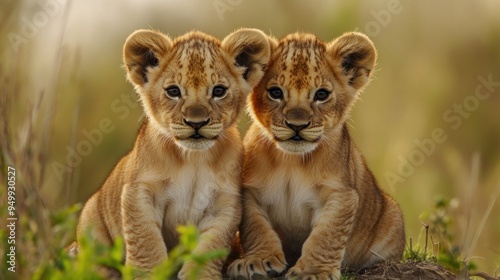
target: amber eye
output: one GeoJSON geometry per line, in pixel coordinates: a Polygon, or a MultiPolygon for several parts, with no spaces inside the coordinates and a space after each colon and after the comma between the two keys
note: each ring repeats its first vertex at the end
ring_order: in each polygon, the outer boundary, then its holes
{"type": "Polygon", "coordinates": [[[223,86],[219,85],[217,86],[215,86],[212,91],[212,96],[217,98],[221,98],[225,96],[227,91],[227,88],[223,86]]]}
{"type": "Polygon", "coordinates": [[[280,88],[276,87],[270,87],[272,88],[268,89],[268,94],[271,99],[275,100],[279,100],[283,99],[283,92],[280,88]]]}
{"type": "Polygon", "coordinates": [[[329,97],[330,93],[330,92],[325,89],[318,89],[320,90],[316,91],[314,98],[315,101],[324,101],[329,97]]]}
{"type": "Polygon", "coordinates": [[[181,92],[178,86],[170,86],[165,89],[167,96],[173,99],[179,98],[181,96],[181,92]]]}

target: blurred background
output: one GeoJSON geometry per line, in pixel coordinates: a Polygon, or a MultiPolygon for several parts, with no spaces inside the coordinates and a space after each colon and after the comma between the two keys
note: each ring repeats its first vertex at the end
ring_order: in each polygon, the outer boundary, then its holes
{"type": "MultiPolygon", "coordinates": [[[[349,121],[351,133],[383,189],[396,198],[404,212],[408,241],[425,247],[425,227],[429,226],[430,236],[427,247],[429,252],[445,247],[462,259],[473,262],[478,269],[492,274],[498,273],[500,262],[500,203],[499,198],[500,182],[500,1],[421,1],[401,0],[357,1],[181,0],[144,1],[134,0],[96,1],[47,0],[37,1],[1,0],[0,5],[0,95],[2,186],[6,185],[5,171],[8,165],[17,169],[17,215],[21,217],[17,238],[22,239],[21,265],[27,265],[30,254],[39,255],[46,249],[37,238],[52,246],[66,246],[74,236],[74,225],[56,229],[48,224],[55,219],[71,219],[76,223],[75,215],[53,217],[59,210],[84,202],[96,191],[121,156],[131,149],[143,113],[132,86],[127,83],[122,65],[122,48],[126,37],[138,28],[154,28],[174,37],[196,29],[222,38],[239,27],[258,28],[278,38],[295,31],[315,33],[322,41],[329,41],[347,31],[360,31],[370,36],[378,49],[379,59],[374,78],[355,106],[349,121]],[[54,240],[54,232],[66,232],[63,239],[54,240]]],[[[2,224],[6,215],[6,187],[0,188],[2,224]]],[[[240,123],[241,133],[245,133],[250,121],[245,115],[240,123]]]]}

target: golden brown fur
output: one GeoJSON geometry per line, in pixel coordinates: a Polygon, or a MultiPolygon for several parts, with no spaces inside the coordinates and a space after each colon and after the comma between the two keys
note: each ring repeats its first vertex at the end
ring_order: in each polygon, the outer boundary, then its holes
{"type": "Polygon", "coordinates": [[[402,256],[405,239],[403,219],[399,206],[379,188],[363,157],[352,141],[347,130],[346,121],[351,107],[368,81],[376,60],[376,51],[370,40],[360,33],[348,33],[329,43],[322,43],[313,34],[290,34],[278,42],[271,38],[272,51],[271,60],[264,76],[249,98],[249,109],[255,121],[244,138],[245,154],[243,174],[244,196],[243,214],[240,233],[244,256],[229,267],[231,277],[243,276],[248,279],[257,274],[271,276],[279,274],[289,267],[287,276],[302,279],[339,279],[341,268],[358,269],[382,260],[399,260],[402,256]]]}
{"type": "MultiPolygon", "coordinates": [[[[88,230],[96,241],[109,245],[119,236],[123,236],[126,246],[126,263],[149,270],[167,258],[168,253],[178,242],[177,225],[195,224],[201,232],[201,240],[195,252],[202,253],[219,249],[229,249],[241,216],[241,201],[240,192],[243,149],[240,136],[235,123],[249,93],[263,75],[263,70],[270,57],[270,46],[265,34],[260,31],[251,29],[242,29],[227,36],[222,42],[201,32],[192,32],[172,40],[160,32],[149,30],[139,30],[130,35],[125,44],[123,54],[128,80],[135,86],[147,117],[139,131],[132,151],[120,160],[102,186],[87,202],[82,212],[77,231],[79,239],[88,230]]],[[[202,273],[201,278],[213,279],[221,277],[222,258],[210,263],[202,273]]],[[[178,274],[184,280],[194,264],[186,263],[178,274]]]]}

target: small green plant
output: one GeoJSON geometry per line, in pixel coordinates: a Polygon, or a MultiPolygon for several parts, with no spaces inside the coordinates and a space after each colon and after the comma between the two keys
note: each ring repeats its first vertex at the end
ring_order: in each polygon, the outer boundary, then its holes
{"type": "MultiPolygon", "coordinates": [[[[125,247],[123,240],[120,238],[110,247],[105,246],[95,243],[89,235],[80,240],[80,245],[77,256],[71,256],[67,248],[58,247],[56,256],[39,266],[31,278],[35,280],[50,279],[60,280],[71,279],[91,280],[106,279],[103,275],[103,266],[108,271],[112,270],[121,275],[122,279],[127,280],[138,279],[166,279],[175,278],[175,273],[179,270],[183,263],[192,262],[195,264],[189,279],[195,280],[207,262],[226,256],[228,252],[224,250],[215,251],[204,254],[195,254],[194,251],[199,242],[200,235],[196,227],[192,225],[178,227],[179,237],[179,244],[169,252],[168,259],[148,274],[129,265],[123,265],[125,247]]],[[[66,229],[65,223],[68,221],[68,215],[73,215],[74,211],[81,207],[77,206],[72,208],[64,210],[55,214],[53,220],[55,224],[52,227],[54,231],[66,229]]]]}
{"type": "MultiPolygon", "coordinates": [[[[409,247],[405,250],[404,259],[408,261],[428,261],[437,263],[456,273],[461,272],[464,268],[464,264],[461,258],[461,248],[455,242],[455,236],[453,232],[454,221],[452,214],[454,206],[454,201],[439,196],[435,201],[433,208],[431,210],[423,212],[420,216],[425,230],[425,242],[423,247],[418,244],[413,246],[411,238],[409,247]],[[432,251],[428,252],[429,238],[432,251]]],[[[469,262],[466,268],[468,270],[472,270],[476,268],[475,263],[469,262]]]]}
{"type": "Polygon", "coordinates": [[[152,279],[167,279],[173,275],[180,268],[182,264],[190,262],[195,264],[194,268],[189,276],[189,279],[194,280],[198,279],[198,276],[203,268],[209,261],[225,257],[229,252],[226,250],[218,250],[206,253],[207,254],[195,254],[194,251],[198,244],[200,239],[200,235],[195,226],[181,226],[177,229],[180,234],[179,245],[169,252],[169,258],[153,270],[152,279]]]}
{"type": "Polygon", "coordinates": [[[351,272],[343,272],[339,280],[355,280],[356,278],[355,279],[355,274],[351,272]]]}
{"type": "Polygon", "coordinates": [[[70,255],[67,250],[61,248],[57,257],[39,266],[32,278],[33,280],[50,279],[60,280],[67,279],[86,279],[90,280],[97,279],[104,279],[102,275],[95,269],[102,264],[112,268],[119,268],[123,254],[123,242],[119,240],[110,248],[106,248],[103,246],[95,246],[90,242],[90,238],[82,238],[80,245],[80,249],[76,258],[71,256],[70,255]]]}
{"type": "Polygon", "coordinates": [[[405,261],[422,262],[437,262],[437,260],[435,256],[427,251],[428,233],[428,226],[425,226],[426,230],[426,241],[424,246],[420,246],[419,244],[413,245],[413,242],[411,238],[410,238],[409,242],[409,246],[405,249],[403,257],[404,262],[405,261]]]}
{"type": "MultiPolygon", "coordinates": [[[[74,205],[50,214],[50,227],[53,238],[50,244],[45,244],[46,248],[52,250],[47,260],[40,263],[32,275],[32,279],[102,279],[100,275],[94,268],[96,264],[105,265],[111,267],[115,267],[120,264],[123,253],[123,242],[119,240],[110,248],[106,248],[102,246],[94,246],[90,238],[83,238],[81,244],[81,249],[77,257],[71,256],[68,251],[64,246],[74,240],[74,234],[81,204],[74,205]]],[[[29,231],[26,235],[32,235],[29,231]]]]}

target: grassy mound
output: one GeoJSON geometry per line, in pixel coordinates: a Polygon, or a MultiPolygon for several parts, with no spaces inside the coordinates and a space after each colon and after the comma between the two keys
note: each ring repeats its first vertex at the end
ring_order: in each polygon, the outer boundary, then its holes
{"type": "Polygon", "coordinates": [[[452,279],[456,279],[457,275],[451,272],[442,266],[436,263],[424,261],[410,261],[406,262],[387,262],[381,263],[369,268],[364,269],[356,273],[351,279],[361,280],[368,279],[420,279],[433,280],[452,279]]]}

